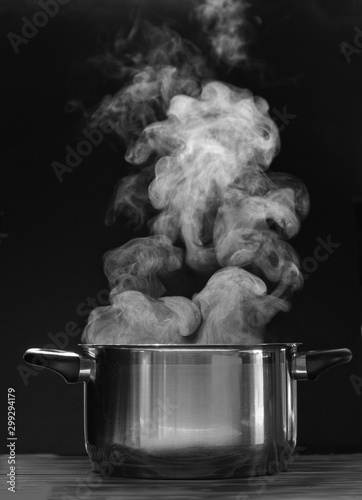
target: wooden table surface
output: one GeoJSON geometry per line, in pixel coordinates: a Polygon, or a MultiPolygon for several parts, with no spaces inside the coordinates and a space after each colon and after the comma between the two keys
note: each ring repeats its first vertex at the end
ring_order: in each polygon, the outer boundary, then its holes
{"type": "Polygon", "coordinates": [[[346,455],[300,455],[293,458],[288,471],[277,475],[251,478],[218,480],[151,480],[116,478],[103,478],[92,471],[87,457],[63,457],[52,455],[16,455],[16,494],[7,491],[6,474],[10,471],[6,456],[1,455],[1,477],[0,496],[1,500],[9,499],[20,500],[68,500],[155,499],[179,500],[184,499],[218,499],[247,500],[255,498],[261,499],[296,500],[321,499],[362,499],[362,454],[350,454],[346,455]]]}

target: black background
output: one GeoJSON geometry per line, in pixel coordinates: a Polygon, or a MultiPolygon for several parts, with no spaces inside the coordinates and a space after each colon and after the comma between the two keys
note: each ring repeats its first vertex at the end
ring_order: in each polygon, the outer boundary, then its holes
{"type": "MultiPolygon", "coordinates": [[[[1,2],[1,136],[3,143],[1,151],[1,298],[2,362],[3,366],[1,416],[6,433],[6,387],[16,388],[17,453],[30,452],[75,454],[84,453],[81,385],[66,385],[60,377],[46,370],[29,377],[27,386],[18,371],[26,366],[21,357],[27,348],[50,344],[49,333],[63,332],[67,323],[72,320],[82,329],[92,306],[81,305],[108,287],[102,269],[102,254],[135,236],[121,219],[112,228],[105,225],[104,218],[115,184],[126,171],[123,146],[106,140],[59,182],[51,166],[54,160],[64,163],[67,145],[76,147],[82,125],[77,116],[67,114],[64,109],[67,102],[88,88],[99,98],[107,87],[79,77],[79,71],[85,60],[99,50],[103,41],[112,39],[120,26],[129,23],[131,1],[70,1],[26,44],[20,44],[16,55],[7,36],[9,32],[21,34],[22,16],[30,17],[40,9],[36,2],[1,2]]],[[[303,289],[294,296],[292,312],[276,316],[271,327],[286,341],[301,341],[304,349],[349,347],[354,355],[352,363],[334,368],[315,382],[298,384],[298,443],[309,451],[362,451],[362,382],[360,273],[358,262],[360,251],[362,183],[361,155],[362,131],[361,113],[362,53],[352,52],[349,63],[341,51],[340,42],[347,41],[354,47],[355,26],[362,28],[362,1],[253,1],[248,15],[255,35],[249,53],[258,63],[250,73],[238,68],[215,67],[217,78],[251,90],[267,99],[272,109],[296,115],[281,132],[281,151],[272,166],[273,170],[294,173],[306,183],[311,197],[311,210],[293,244],[302,260],[313,256],[319,238],[341,245],[308,276],[303,289]]],[[[185,35],[195,38],[199,35],[186,26],[192,2],[150,1],[144,15],[158,24],[166,20],[185,35]]],[[[78,336],[67,339],[65,349],[78,351],[78,336]]]]}

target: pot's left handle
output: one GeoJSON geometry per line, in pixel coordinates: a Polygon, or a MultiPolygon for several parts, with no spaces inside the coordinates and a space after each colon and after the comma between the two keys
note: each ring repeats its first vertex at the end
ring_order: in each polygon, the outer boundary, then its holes
{"type": "Polygon", "coordinates": [[[87,382],[95,375],[95,360],[90,359],[83,357],[76,353],[53,349],[49,349],[31,348],[26,351],[23,356],[24,360],[29,364],[47,368],[57,373],[63,377],[67,383],[87,382]]]}

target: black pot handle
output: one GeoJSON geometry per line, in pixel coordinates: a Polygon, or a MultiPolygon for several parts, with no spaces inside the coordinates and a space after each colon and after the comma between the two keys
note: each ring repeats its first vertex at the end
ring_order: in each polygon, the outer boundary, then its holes
{"type": "Polygon", "coordinates": [[[293,379],[300,380],[316,380],[322,372],[336,365],[349,362],[352,358],[352,354],[350,350],[346,348],[339,348],[341,349],[327,350],[318,350],[302,352],[293,354],[291,365],[291,375],[293,379]]]}
{"type": "Polygon", "coordinates": [[[57,373],[63,377],[67,383],[87,382],[89,380],[94,376],[95,368],[95,360],[85,358],[76,353],[53,349],[47,349],[31,348],[26,351],[23,356],[24,360],[29,364],[47,368],[57,373]]]}

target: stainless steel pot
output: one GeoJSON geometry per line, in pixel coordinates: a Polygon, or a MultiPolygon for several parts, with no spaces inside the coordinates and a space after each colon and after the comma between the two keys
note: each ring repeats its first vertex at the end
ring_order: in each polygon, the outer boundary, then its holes
{"type": "Polygon", "coordinates": [[[321,351],[297,352],[298,343],[266,344],[245,346],[157,345],[114,346],[98,345],[82,345],[83,355],[58,350],[30,349],[23,356],[28,363],[46,367],[62,375],[68,383],[84,382],[84,421],[86,449],[94,470],[106,475],[146,478],[227,478],[271,474],[286,470],[296,444],[296,381],[316,379],[324,370],[336,364],[348,362],[352,356],[348,349],[321,351]]]}

